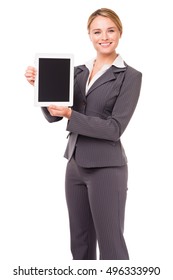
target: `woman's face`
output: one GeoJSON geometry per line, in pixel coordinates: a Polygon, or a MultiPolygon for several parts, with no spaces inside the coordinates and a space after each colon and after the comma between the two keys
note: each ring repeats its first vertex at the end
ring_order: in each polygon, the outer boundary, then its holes
{"type": "Polygon", "coordinates": [[[92,22],[90,26],[89,33],[90,38],[93,44],[93,45],[97,52],[99,54],[106,55],[104,54],[110,55],[110,54],[115,52],[115,50],[118,45],[119,40],[121,36],[120,32],[114,22],[109,18],[101,16],[97,16],[92,22]]]}

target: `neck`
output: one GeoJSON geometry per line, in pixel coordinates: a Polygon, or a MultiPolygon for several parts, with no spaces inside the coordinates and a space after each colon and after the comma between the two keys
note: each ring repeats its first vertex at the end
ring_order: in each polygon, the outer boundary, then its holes
{"type": "Polygon", "coordinates": [[[112,53],[109,55],[97,54],[96,61],[95,59],[95,64],[99,65],[108,64],[112,64],[114,60],[115,60],[118,55],[116,53],[112,53]]]}

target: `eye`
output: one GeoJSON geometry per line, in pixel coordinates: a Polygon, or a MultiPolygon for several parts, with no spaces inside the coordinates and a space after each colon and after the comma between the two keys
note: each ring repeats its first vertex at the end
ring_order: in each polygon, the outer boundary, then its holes
{"type": "Polygon", "coordinates": [[[109,31],[110,33],[114,33],[116,31],[114,29],[110,29],[109,31]]]}
{"type": "Polygon", "coordinates": [[[100,33],[100,31],[95,31],[94,34],[99,35],[100,33]]]}

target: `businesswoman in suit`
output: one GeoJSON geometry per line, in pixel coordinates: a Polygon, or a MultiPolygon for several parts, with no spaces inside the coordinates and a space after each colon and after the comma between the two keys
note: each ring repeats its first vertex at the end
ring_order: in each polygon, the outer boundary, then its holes
{"type": "MultiPolygon", "coordinates": [[[[71,238],[71,249],[74,260],[96,260],[96,242],[98,242],[101,260],[128,260],[129,256],[124,237],[123,235],[128,172],[127,167],[127,159],[120,139],[130,120],[133,114],[138,101],[140,91],[142,74],[138,71],[125,63],[122,58],[116,51],[120,39],[122,34],[122,24],[117,14],[113,11],[106,8],[102,8],[91,14],[88,20],[88,31],[89,37],[96,51],[96,57],[83,65],[75,67],[74,84],[74,104],[72,108],[55,106],[50,106],[47,108],[42,108],[44,115],[49,122],[55,122],[60,120],[64,117],[68,119],[67,126],[67,131],[69,131],[69,139],[65,153],[65,156],[68,160],[65,184],[67,205],[68,207],[71,238]]],[[[26,70],[25,76],[33,86],[36,73],[36,69],[30,66],[26,70]]]]}

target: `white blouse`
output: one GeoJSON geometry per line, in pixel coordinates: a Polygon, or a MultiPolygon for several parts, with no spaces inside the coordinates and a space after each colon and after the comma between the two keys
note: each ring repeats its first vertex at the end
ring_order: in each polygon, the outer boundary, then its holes
{"type": "Polygon", "coordinates": [[[93,66],[95,59],[93,59],[85,63],[85,65],[89,70],[89,74],[90,72],[88,79],[86,83],[86,95],[89,89],[98,78],[102,75],[113,65],[119,68],[123,68],[126,67],[122,58],[119,54],[115,59],[112,64],[104,64],[100,70],[94,75],[90,81],[89,83],[89,81],[90,75],[92,71],[93,66]]]}

